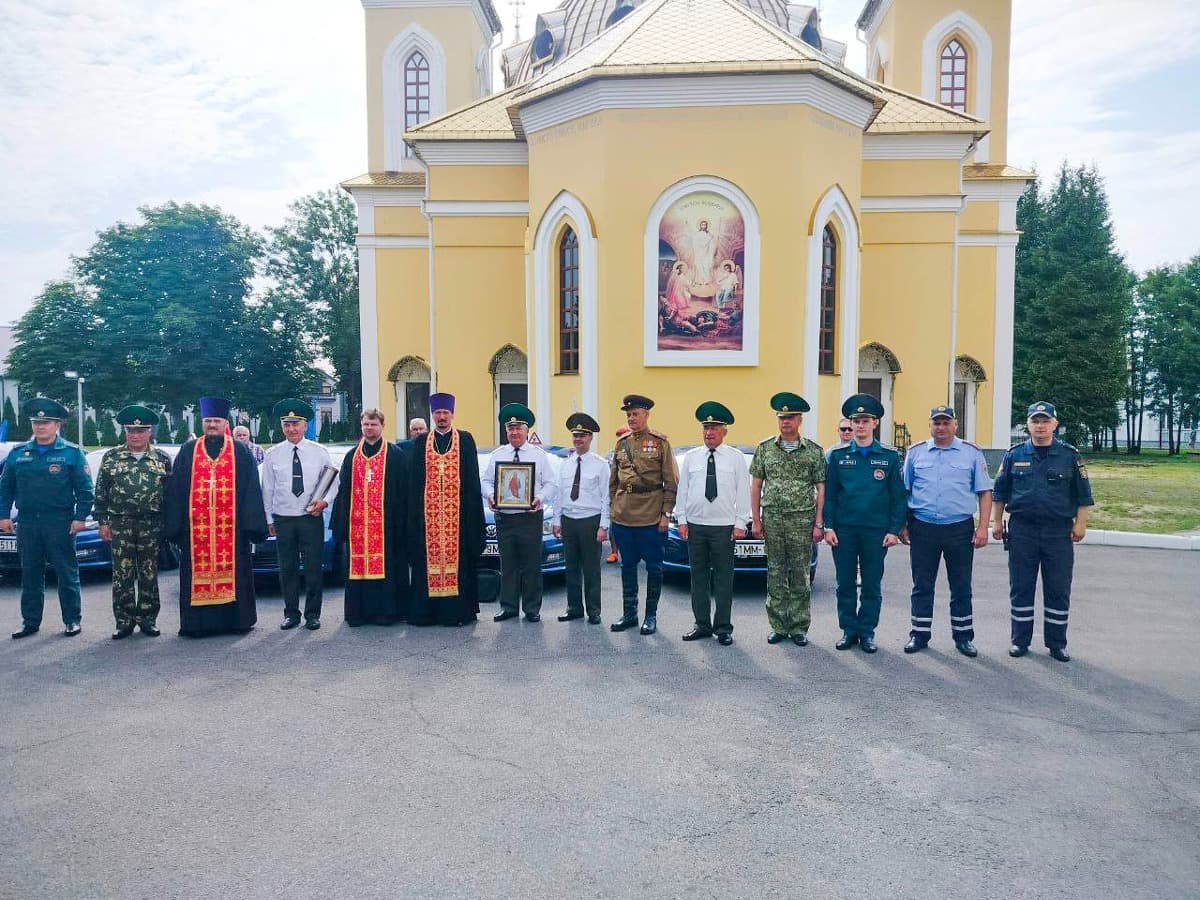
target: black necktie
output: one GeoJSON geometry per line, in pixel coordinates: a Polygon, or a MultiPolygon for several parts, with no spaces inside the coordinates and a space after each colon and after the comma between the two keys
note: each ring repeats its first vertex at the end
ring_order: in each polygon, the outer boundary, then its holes
{"type": "Polygon", "coordinates": [[[718,494],[716,469],[715,460],[715,450],[710,450],[707,465],[705,495],[707,501],[711,502],[715,500],[718,494]]]}
{"type": "Polygon", "coordinates": [[[294,496],[299,497],[304,493],[303,472],[302,467],[298,451],[298,447],[294,447],[293,451],[292,474],[292,486],[291,490],[294,496]]]}
{"type": "Polygon", "coordinates": [[[515,462],[519,462],[519,448],[514,448],[514,456],[513,461],[515,462]]]}
{"type": "Polygon", "coordinates": [[[581,479],[581,466],[582,458],[577,456],[577,466],[571,490],[570,498],[573,502],[579,500],[581,479]]]}

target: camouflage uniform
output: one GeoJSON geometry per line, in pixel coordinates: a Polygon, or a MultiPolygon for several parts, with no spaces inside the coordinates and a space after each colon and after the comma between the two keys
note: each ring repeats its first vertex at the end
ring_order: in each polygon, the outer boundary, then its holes
{"type": "Polygon", "coordinates": [[[100,525],[108,525],[112,531],[113,608],[117,629],[136,625],[154,625],[160,608],[158,581],[158,555],[161,541],[163,500],[166,481],[171,471],[171,460],[163,451],[151,446],[140,460],[126,447],[117,447],[105,454],[96,479],[95,515],[100,525]]]}
{"type": "Polygon", "coordinates": [[[778,435],[761,442],[756,448],[750,467],[751,477],[763,481],[761,506],[768,568],[766,609],[771,630],[782,635],[806,635],[810,623],[812,531],[816,520],[816,485],[826,480],[826,463],[822,448],[814,442],[802,438],[798,448],[790,452],[783,449],[778,435]]]}

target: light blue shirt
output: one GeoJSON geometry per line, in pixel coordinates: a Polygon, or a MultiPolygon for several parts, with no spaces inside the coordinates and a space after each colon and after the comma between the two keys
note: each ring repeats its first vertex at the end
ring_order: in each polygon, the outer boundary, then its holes
{"type": "Polygon", "coordinates": [[[956,437],[946,448],[938,448],[932,438],[910,447],[902,471],[904,485],[909,492],[908,505],[917,519],[928,524],[947,525],[971,519],[978,512],[978,494],[991,489],[993,484],[981,449],[956,437]]]}

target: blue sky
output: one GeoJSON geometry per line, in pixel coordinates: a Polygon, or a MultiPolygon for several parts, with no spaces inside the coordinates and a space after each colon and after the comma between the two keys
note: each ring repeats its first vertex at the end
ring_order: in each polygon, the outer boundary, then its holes
{"type": "MultiPolygon", "coordinates": [[[[0,4],[0,166],[6,175],[0,182],[0,322],[19,318],[45,283],[68,272],[71,255],[85,252],[99,229],[136,217],[137,206],[173,200],[213,203],[258,229],[282,221],[289,201],[366,171],[362,10],[357,0],[87,0],[25,0],[0,4]]],[[[1200,254],[1200,233],[1193,212],[1200,207],[1200,100],[1192,86],[1200,82],[1200,4],[1189,0],[1014,0],[1009,163],[1052,173],[1063,160],[1096,164],[1107,180],[1119,248],[1138,270],[1200,254]]],[[[825,33],[851,44],[848,65],[861,71],[864,53],[852,30],[863,0],[824,0],[825,33]]],[[[523,17],[527,33],[536,11],[558,5],[552,0],[528,0],[523,17]]],[[[511,8],[497,0],[500,16],[511,25],[511,8]]]]}

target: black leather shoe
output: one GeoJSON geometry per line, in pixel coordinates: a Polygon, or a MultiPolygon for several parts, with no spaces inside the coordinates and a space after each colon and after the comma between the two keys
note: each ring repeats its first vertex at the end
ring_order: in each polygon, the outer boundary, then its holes
{"type": "Polygon", "coordinates": [[[77,622],[66,624],[64,631],[64,636],[75,636],[81,633],[81,625],[77,622]]]}
{"type": "Polygon", "coordinates": [[[110,639],[119,640],[129,637],[134,632],[134,625],[130,624],[130,625],[117,628],[113,632],[110,639]]]}
{"type": "Polygon", "coordinates": [[[968,640],[955,642],[955,647],[961,654],[970,658],[974,658],[978,655],[978,651],[970,640],[968,640]]]}
{"type": "Polygon", "coordinates": [[[321,627],[319,618],[309,618],[305,623],[306,629],[314,631],[319,629],[321,627]]]}
{"type": "Polygon", "coordinates": [[[923,639],[913,637],[904,645],[903,650],[906,654],[911,654],[919,652],[923,650],[927,647],[929,642],[923,639]]]}
{"type": "Polygon", "coordinates": [[[592,615],[587,617],[587,623],[591,625],[601,624],[601,619],[600,615],[592,615]]]}
{"type": "Polygon", "coordinates": [[[289,617],[284,618],[280,626],[280,630],[290,630],[299,626],[301,622],[300,617],[289,617]]]}
{"type": "Polygon", "coordinates": [[[859,640],[861,648],[865,653],[872,654],[877,651],[877,646],[873,637],[862,636],[859,640]]]}
{"type": "Polygon", "coordinates": [[[518,612],[514,610],[503,610],[499,613],[493,616],[493,622],[501,622],[516,618],[519,616],[518,612]]]}
{"type": "Polygon", "coordinates": [[[859,641],[858,637],[845,632],[842,638],[835,644],[835,648],[840,651],[847,650],[855,646],[859,641]]]}
{"type": "Polygon", "coordinates": [[[535,623],[540,622],[540,614],[527,614],[525,617],[527,622],[535,623]]]}
{"type": "Polygon", "coordinates": [[[628,629],[637,627],[639,623],[636,618],[622,618],[620,621],[610,624],[610,630],[614,632],[620,632],[628,629]]]}
{"type": "Polygon", "coordinates": [[[11,634],[11,639],[21,639],[38,633],[40,627],[30,626],[23,626],[21,629],[11,634]]]}
{"type": "Polygon", "coordinates": [[[732,635],[725,633],[717,635],[718,643],[724,646],[730,646],[733,642],[732,635]]]}
{"type": "Polygon", "coordinates": [[[1069,653],[1065,647],[1061,648],[1049,648],[1049,655],[1054,659],[1061,662],[1068,662],[1071,658],[1069,653]]]}
{"type": "Polygon", "coordinates": [[[562,614],[557,617],[558,621],[563,622],[571,621],[583,618],[585,614],[581,613],[570,613],[562,614]]]}
{"type": "Polygon", "coordinates": [[[803,647],[809,644],[806,634],[798,634],[792,635],[792,640],[795,645],[803,647]]]}
{"type": "Polygon", "coordinates": [[[155,637],[160,636],[161,632],[159,628],[153,623],[141,623],[139,627],[142,634],[149,637],[155,637]]]}
{"type": "Polygon", "coordinates": [[[647,615],[641,627],[640,632],[643,635],[653,635],[657,630],[656,616],[647,615]]]}
{"type": "Polygon", "coordinates": [[[693,641],[703,639],[711,638],[714,634],[709,630],[694,628],[682,636],[682,641],[693,641]]]}
{"type": "Polygon", "coordinates": [[[1025,656],[1028,652],[1028,646],[1017,645],[1015,644],[1010,647],[1008,652],[1010,656],[1015,658],[1025,656]]]}
{"type": "Polygon", "coordinates": [[[777,644],[785,640],[787,636],[781,633],[771,631],[767,638],[767,642],[772,645],[777,644]]]}

